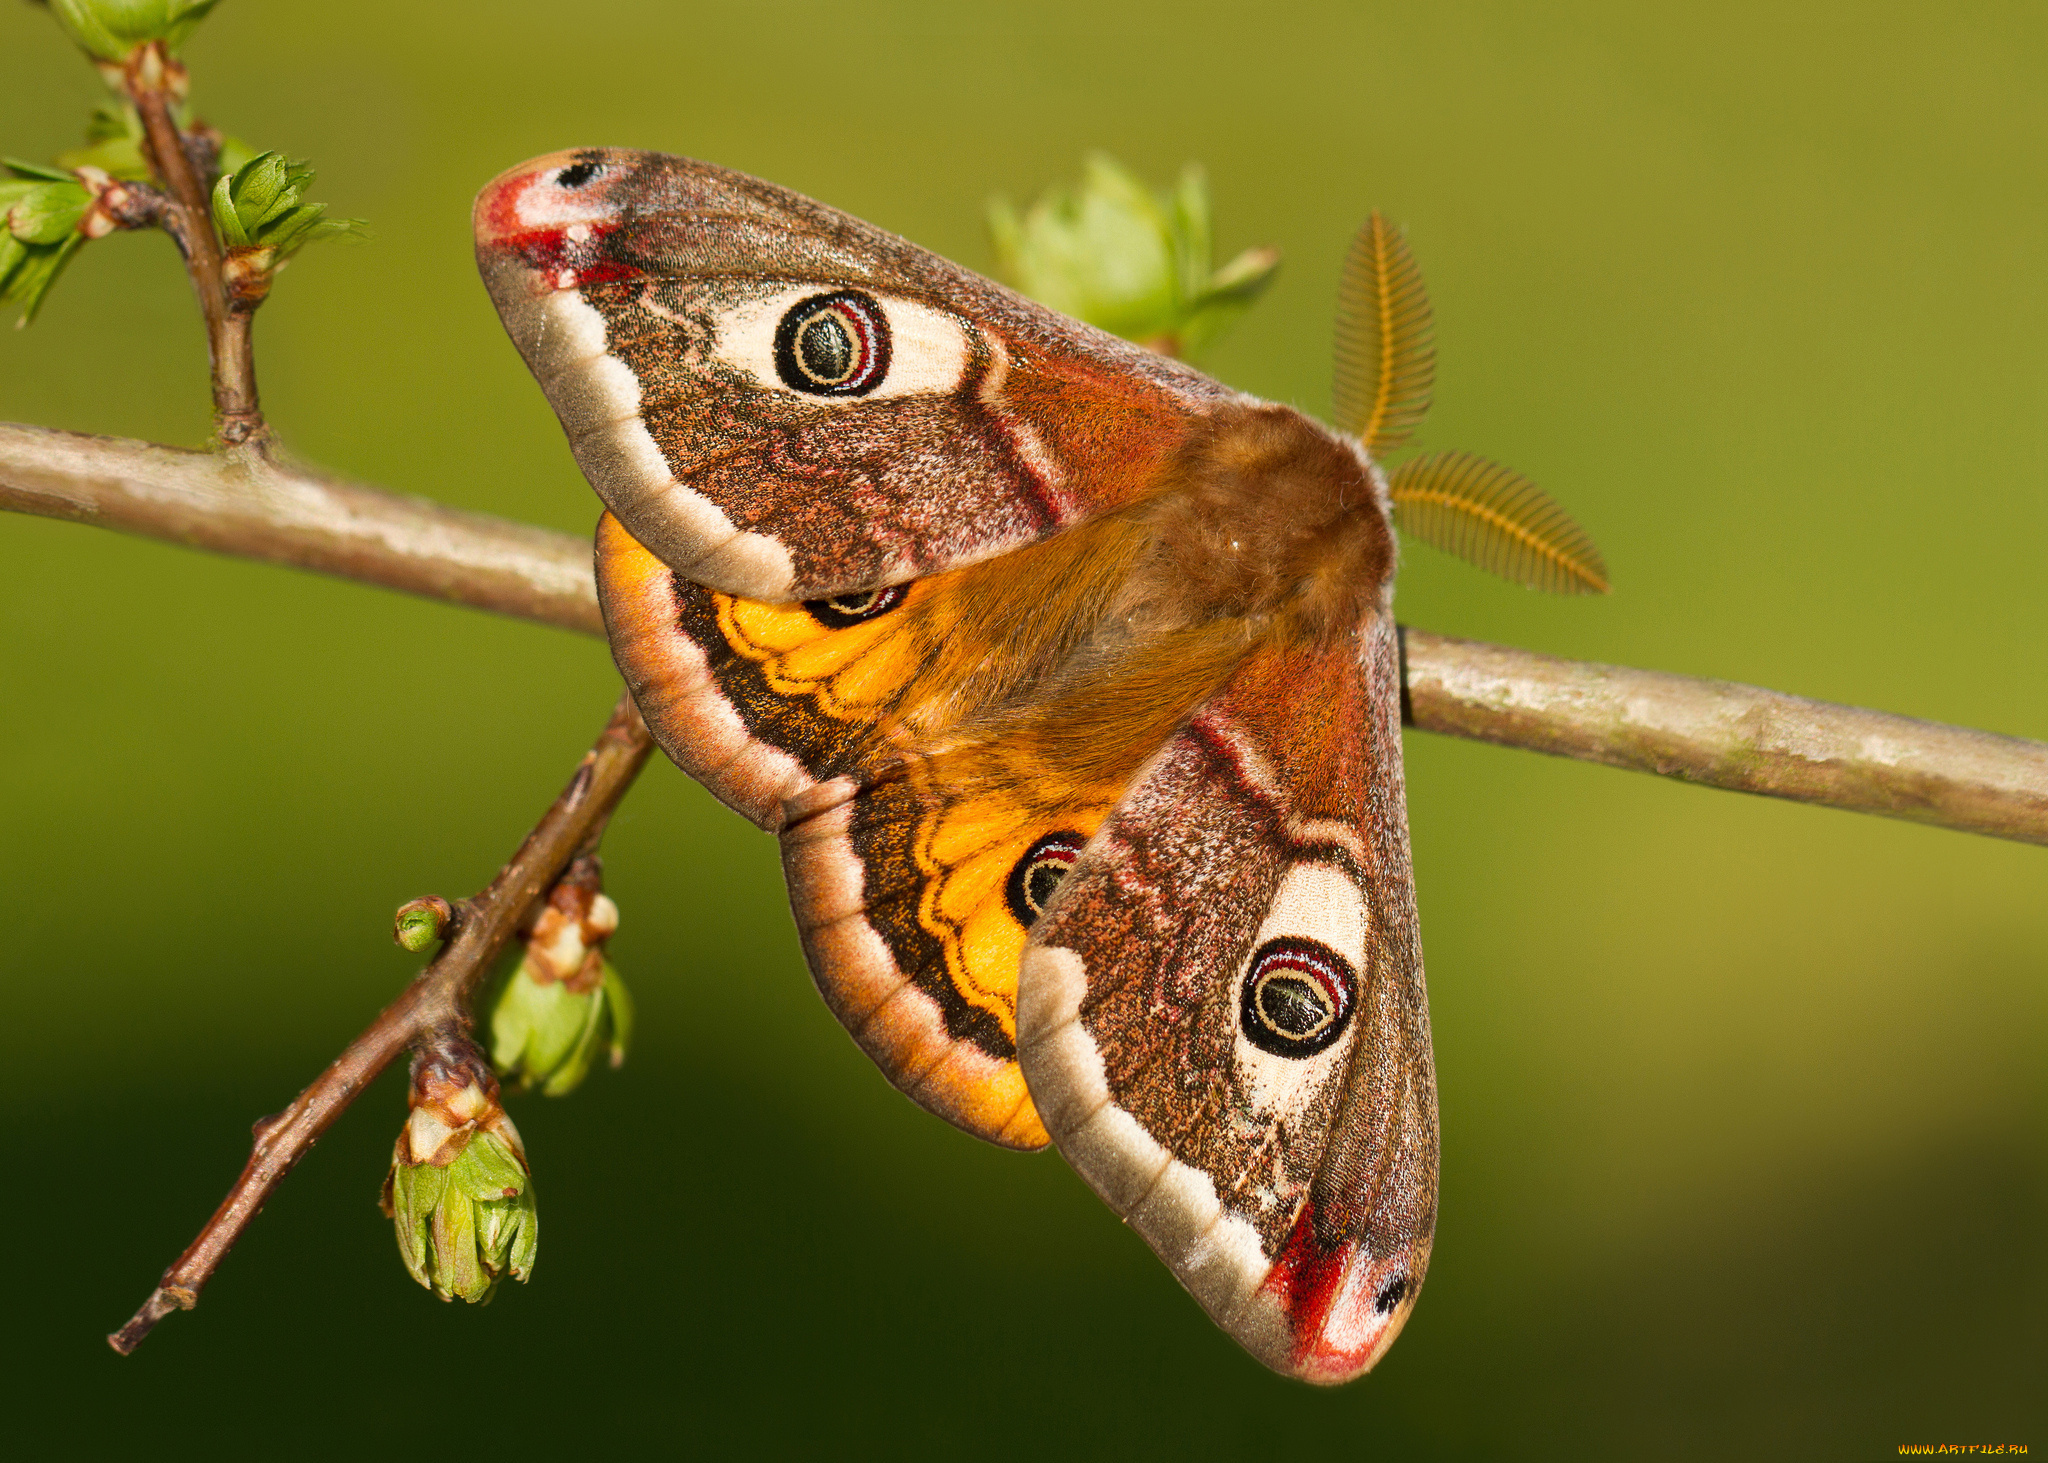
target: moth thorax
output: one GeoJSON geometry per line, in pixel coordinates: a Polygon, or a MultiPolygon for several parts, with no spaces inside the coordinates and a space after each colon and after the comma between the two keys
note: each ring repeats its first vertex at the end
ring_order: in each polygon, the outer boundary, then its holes
{"type": "Polygon", "coordinates": [[[1348,630],[1383,600],[1394,568],[1393,540],[1380,493],[1357,449],[1292,409],[1265,404],[1230,406],[1212,416],[1185,449],[1153,510],[1160,574],[1156,588],[1191,622],[1218,616],[1279,617],[1297,620],[1301,631],[1317,635],[1348,630]]]}

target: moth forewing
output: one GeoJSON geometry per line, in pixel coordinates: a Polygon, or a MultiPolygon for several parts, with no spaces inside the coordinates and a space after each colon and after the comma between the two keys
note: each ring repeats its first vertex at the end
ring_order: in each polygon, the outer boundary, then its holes
{"type": "Polygon", "coordinates": [[[903,582],[1007,553],[1146,495],[1202,407],[1233,395],[1200,373],[1035,305],[902,239],[770,184],[690,159],[612,149],[586,149],[536,159],[502,175],[480,194],[475,211],[478,264],[510,333],[555,407],[587,477],[635,539],[699,584],[752,598],[809,600],[903,582]]]}
{"type": "Polygon", "coordinates": [[[1216,1320],[1274,1369],[1320,1382],[1341,1382],[1372,1365],[1405,1321],[1426,1266],[1435,1212],[1437,1142],[1434,1086],[1400,769],[1396,662],[1392,623],[1376,608],[1354,632],[1325,647],[1274,644],[1255,651],[1236,678],[1171,741],[1104,824],[1031,934],[1020,983],[1019,1059],[1052,1139],[1095,1189],[1142,1234],[1216,1320]]]}
{"type": "Polygon", "coordinates": [[[1431,1033],[1405,808],[1405,772],[1399,756],[1399,653],[1392,619],[1376,615],[1362,639],[1374,748],[1373,788],[1364,825],[1371,869],[1364,883],[1372,916],[1356,1059],[1332,1128],[1334,1135],[1295,1238],[1286,1282],[1310,1304],[1323,1304],[1324,1363],[1336,1381],[1365,1369],[1386,1352],[1413,1310],[1430,1258],[1437,1207],[1440,1147],[1431,1033]],[[1348,1244],[1356,1250],[1341,1274],[1315,1257],[1341,1252],[1348,1244]],[[1328,1301],[1309,1300],[1321,1280],[1328,1301]]]}

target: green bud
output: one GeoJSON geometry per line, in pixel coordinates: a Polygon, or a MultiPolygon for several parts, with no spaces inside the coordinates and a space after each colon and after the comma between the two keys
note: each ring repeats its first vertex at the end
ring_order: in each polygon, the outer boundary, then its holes
{"type": "Polygon", "coordinates": [[[415,1065],[412,1114],[397,1143],[380,1202],[393,1222],[402,1259],[415,1280],[445,1301],[458,1297],[472,1303],[488,1300],[500,1279],[527,1280],[536,1257],[538,1224],[530,1173],[518,1133],[501,1106],[487,1074],[480,1079],[465,1063],[424,1061],[415,1065]]]}
{"type": "Polygon", "coordinates": [[[603,964],[604,990],[610,1022],[607,1050],[608,1065],[614,1069],[621,1067],[626,1059],[636,1017],[635,1005],[625,984],[607,959],[603,964]]]}
{"type": "Polygon", "coordinates": [[[219,0],[47,0],[53,16],[74,42],[98,61],[124,63],[140,45],[162,40],[171,51],[179,48],[219,0]]]}
{"type": "Polygon", "coordinates": [[[599,1052],[604,1050],[613,1068],[624,1063],[633,1016],[631,998],[612,964],[593,951],[599,979],[589,990],[579,991],[566,982],[540,980],[531,962],[522,960],[499,994],[490,1018],[492,1060],[499,1073],[517,1082],[523,1090],[537,1090],[548,1096],[564,1096],[582,1083],[599,1052]]]}
{"type": "Polygon", "coordinates": [[[275,151],[256,155],[220,177],[213,192],[212,212],[223,243],[231,250],[270,250],[266,268],[274,268],[307,244],[325,238],[360,232],[363,226],[360,220],[326,220],[326,205],[305,203],[304,196],[316,175],[306,162],[289,160],[275,151]]]}
{"type": "Polygon", "coordinates": [[[410,901],[399,908],[394,919],[394,940],[403,948],[413,954],[425,953],[446,936],[453,920],[453,910],[446,900],[435,895],[410,901]]]}
{"type": "Polygon", "coordinates": [[[1271,249],[1247,250],[1219,270],[1213,269],[1208,192],[1202,171],[1190,165],[1171,194],[1156,193],[1111,158],[1095,153],[1085,161],[1082,181],[1075,188],[1050,190],[1021,217],[1005,198],[991,200],[988,219],[1002,275],[1025,294],[1097,326],[1169,354],[1191,355],[1212,343],[1270,282],[1279,260],[1271,249]]]}
{"type": "Polygon", "coordinates": [[[601,892],[601,870],[596,858],[579,859],[556,884],[525,942],[520,959],[493,1003],[490,1021],[492,1059],[498,1073],[549,1096],[565,1095],[581,1083],[600,1050],[605,1050],[614,1069],[624,1061],[633,1023],[634,1007],[625,985],[602,952],[618,923],[617,906],[601,892]]]}
{"type": "Polygon", "coordinates": [[[14,180],[0,181],[0,210],[5,212],[7,231],[25,244],[46,245],[58,243],[75,231],[93,201],[93,194],[72,173],[7,159],[6,166],[17,175],[14,180]]]}

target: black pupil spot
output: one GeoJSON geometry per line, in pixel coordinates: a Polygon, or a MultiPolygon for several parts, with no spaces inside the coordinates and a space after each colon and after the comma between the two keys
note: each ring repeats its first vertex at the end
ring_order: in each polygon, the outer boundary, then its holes
{"type": "Polygon", "coordinates": [[[1262,983],[1259,993],[1260,1012],[1270,1026],[1282,1033],[1299,1039],[1310,1035],[1331,1018],[1330,1002],[1320,987],[1310,980],[1280,974],[1262,983]]]}
{"type": "Polygon", "coordinates": [[[571,189],[581,188],[595,178],[601,170],[601,166],[595,162],[586,160],[580,161],[562,170],[557,174],[556,181],[559,186],[571,189]]]}
{"type": "Polygon", "coordinates": [[[774,352],[777,374],[786,386],[806,394],[824,396],[859,396],[881,385],[889,366],[890,338],[885,312],[874,298],[859,291],[845,290],[808,297],[786,312],[777,329],[774,352]]]}
{"type": "Polygon", "coordinates": [[[1005,890],[1007,907],[1018,923],[1027,927],[1038,919],[1077,858],[1086,841],[1080,833],[1069,830],[1057,830],[1036,840],[1013,867],[1005,890]]]}
{"type": "Polygon", "coordinates": [[[821,382],[839,382],[845,379],[855,365],[855,346],[844,323],[833,315],[822,313],[812,318],[800,329],[798,349],[806,372],[821,382]]]}
{"type": "Polygon", "coordinates": [[[822,624],[830,628],[845,628],[877,618],[901,604],[907,592],[907,586],[898,585],[865,592],[802,602],[804,609],[822,624]]]}
{"type": "Polygon", "coordinates": [[[1357,981],[1349,961],[1325,943],[1301,937],[1282,937],[1267,941],[1254,954],[1243,982],[1239,1019],[1245,1038],[1262,1051],[1291,1058],[1310,1057],[1335,1045],[1347,1027],[1354,1007],[1357,981]]]}
{"type": "Polygon", "coordinates": [[[1397,1276],[1385,1284],[1376,1295],[1374,1303],[1375,1314],[1384,1315],[1392,1311],[1401,1301],[1407,1293],[1408,1281],[1406,1276],[1397,1276]]]}

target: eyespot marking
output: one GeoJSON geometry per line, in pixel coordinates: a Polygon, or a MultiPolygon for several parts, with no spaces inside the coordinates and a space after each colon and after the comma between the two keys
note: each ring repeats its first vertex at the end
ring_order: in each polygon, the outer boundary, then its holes
{"type": "Polygon", "coordinates": [[[809,297],[787,310],[776,331],[773,360],[781,381],[791,389],[818,396],[860,396],[871,392],[885,380],[892,346],[887,318],[879,302],[861,291],[843,290],[809,297]]]}
{"type": "Polygon", "coordinates": [[[574,163],[560,170],[554,180],[557,186],[566,189],[579,189],[591,182],[604,171],[603,164],[591,158],[580,158],[574,163]]]}
{"type": "Polygon", "coordinates": [[[1240,1004],[1240,1024],[1247,1039],[1260,1050],[1283,1057],[1304,1058],[1326,1050],[1337,1042],[1348,1026],[1355,1005],[1357,981],[1349,961],[1332,948],[1317,941],[1292,936],[1269,940],[1255,952],[1244,980],[1240,1004]]]}
{"type": "Polygon", "coordinates": [[[802,607],[815,619],[829,628],[845,628],[874,619],[894,609],[902,603],[907,593],[907,585],[894,585],[870,591],[802,602],[802,607]]]}
{"type": "Polygon", "coordinates": [[[1036,921],[1085,846],[1086,839],[1076,831],[1056,830],[1036,840],[1013,867],[1006,884],[1005,896],[1008,909],[1019,924],[1028,928],[1036,921]]]}

